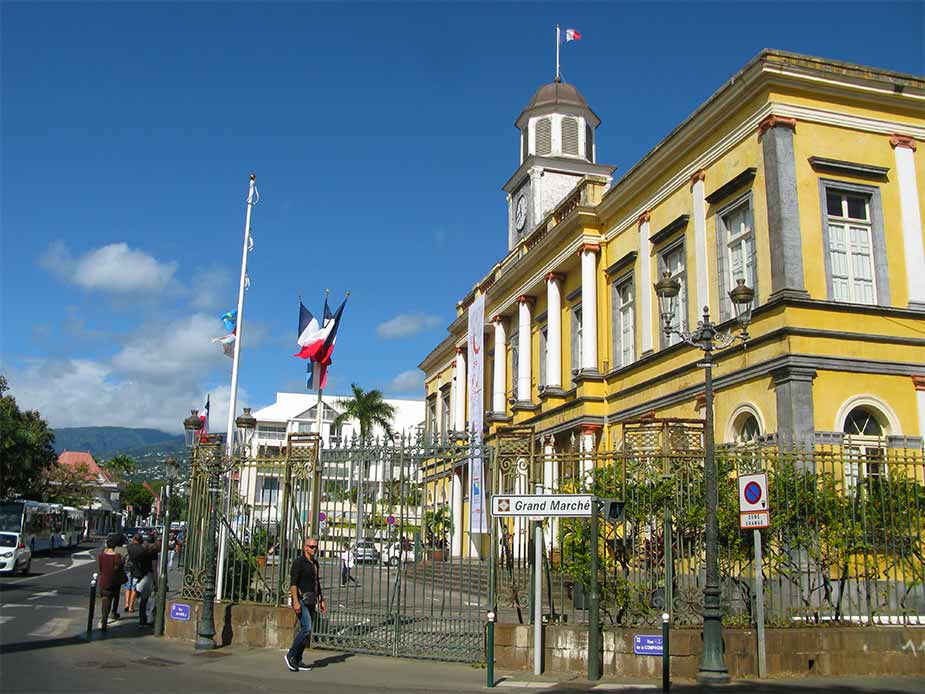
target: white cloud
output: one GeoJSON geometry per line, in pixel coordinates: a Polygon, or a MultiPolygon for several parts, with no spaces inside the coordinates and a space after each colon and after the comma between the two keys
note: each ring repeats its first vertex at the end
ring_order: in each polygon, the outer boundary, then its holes
{"type": "Polygon", "coordinates": [[[441,320],[438,316],[421,313],[407,314],[400,314],[378,325],[376,330],[379,337],[386,340],[399,339],[416,335],[426,330],[434,329],[441,324],[441,320]]]}
{"type": "Polygon", "coordinates": [[[194,307],[200,310],[221,313],[233,309],[236,304],[237,295],[232,286],[230,272],[218,266],[212,266],[207,268],[196,271],[192,280],[191,297],[191,302],[194,307]]]}
{"type": "Polygon", "coordinates": [[[39,262],[42,267],[56,274],[64,280],[88,290],[98,290],[119,294],[142,293],[160,293],[173,281],[177,268],[177,262],[162,263],[142,251],[129,248],[125,243],[110,244],[88,252],[82,256],[75,258],[67,246],[61,241],[52,243],[39,262]]]}
{"type": "MultiPolygon", "coordinates": [[[[23,369],[10,369],[7,374],[11,391],[21,408],[38,410],[52,427],[85,426],[107,426],[149,427],[173,433],[181,433],[183,419],[188,416],[191,409],[201,409],[208,393],[211,399],[210,426],[213,431],[224,431],[226,427],[230,387],[225,385],[207,390],[200,382],[197,373],[189,373],[185,377],[121,379],[111,366],[103,362],[88,360],[55,359],[41,360],[29,360],[23,369]]],[[[244,389],[239,388],[237,410],[248,404],[248,396],[244,389]]]]}
{"type": "Polygon", "coordinates": [[[424,387],[424,373],[417,369],[400,372],[387,386],[388,391],[403,394],[413,394],[420,395],[424,387]]]}
{"type": "Polygon", "coordinates": [[[162,326],[146,326],[135,334],[112,359],[112,365],[122,374],[167,378],[200,373],[205,369],[220,365],[224,359],[230,366],[230,362],[222,353],[220,346],[212,343],[210,339],[224,335],[224,329],[218,318],[199,313],[162,326]]]}

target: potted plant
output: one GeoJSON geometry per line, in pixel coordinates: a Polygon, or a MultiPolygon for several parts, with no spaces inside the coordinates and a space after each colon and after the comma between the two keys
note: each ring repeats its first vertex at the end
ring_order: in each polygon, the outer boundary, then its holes
{"type": "Polygon", "coordinates": [[[426,540],[429,548],[431,558],[436,561],[443,561],[449,558],[447,547],[448,537],[453,528],[452,518],[449,511],[445,506],[425,512],[423,522],[426,540]]]}

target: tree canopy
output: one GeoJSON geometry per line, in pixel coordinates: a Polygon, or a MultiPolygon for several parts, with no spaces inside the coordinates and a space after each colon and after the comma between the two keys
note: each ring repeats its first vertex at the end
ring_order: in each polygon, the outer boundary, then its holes
{"type": "Polygon", "coordinates": [[[365,391],[356,384],[352,384],[353,397],[339,401],[338,406],[341,410],[341,414],[336,417],[333,423],[335,427],[340,426],[349,419],[354,419],[358,421],[360,429],[360,436],[364,439],[370,435],[373,427],[377,425],[382,428],[387,437],[391,437],[393,433],[392,422],[395,412],[395,408],[384,400],[382,392],[377,389],[365,391]]]}
{"type": "Polygon", "coordinates": [[[6,378],[0,374],[0,500],[19,496],[36,499],[43,495],[46,475],[57,466],[57,457],[54,447],[54,434],[37,411],[21,411],[12,395],[5,394],[9,388],[6,378]]]}
{"type": "Polygon", "coordinates": [[[115,474],[120,479],[128,476],[135,472],[137,464],[134,459],[127,455],[119,453],[115,455],[102,465],[108,471],[115,474]]]}

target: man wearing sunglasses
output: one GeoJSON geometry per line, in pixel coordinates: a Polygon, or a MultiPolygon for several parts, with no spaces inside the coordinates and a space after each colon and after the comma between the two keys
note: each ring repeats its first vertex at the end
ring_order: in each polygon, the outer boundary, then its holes
{"type": "Polygon", "coordinates": [[[302,660],[303,653],[309,642],[317,605],[323,614],[327,611],[320,580],[320,568],[315,556],[318,546],[318,538],[309,536],[303,543],[303,551],[294,561],[291,568],[290,585],[291,603],[297,619],[297,627],[292,646],[284,657],[288,669],[293,672],[312,670],[302,660]]]}

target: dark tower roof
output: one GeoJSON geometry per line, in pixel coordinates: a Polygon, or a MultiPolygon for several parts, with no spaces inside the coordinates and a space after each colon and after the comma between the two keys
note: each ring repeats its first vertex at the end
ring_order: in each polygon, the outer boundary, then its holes
{"type": "Polygon", "coordinates": [[[549,113],[553,113],[566,109],[570,110],[579,109],[587,112],[589,123],[594,127],[600,124],[600,120],[590,107],[581,93],[573,85],[562,82],[553,82],[541,86],[521,113],[515,124],[518,128],[522,128],[529,117],[549,113]]]}

